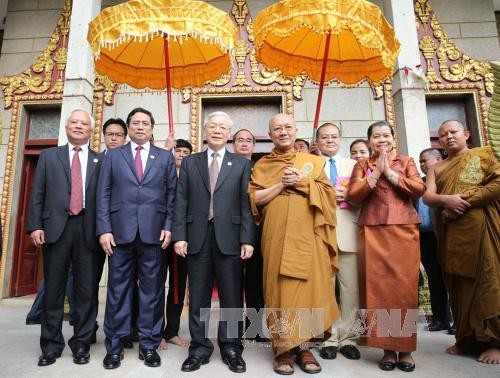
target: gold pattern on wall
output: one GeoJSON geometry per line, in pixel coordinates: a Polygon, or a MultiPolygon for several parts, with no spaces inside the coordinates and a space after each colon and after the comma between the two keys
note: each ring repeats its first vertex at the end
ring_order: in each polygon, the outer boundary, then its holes
{"type": "Polygon", "coordinates": [[[0,77],[0,84],[4,94],[5,108],[11,108],[14,96],[19,95],[29,94],[33,95],[33,99],[38,95],[46,93],[62,93],[67,53],[67,43],[69,31],[69,23],[71,12],[71,0],[66,0],[59,20],[54,31],[50,37],[48,45],[33,64],[27,69],[21,73],[16,75],[0,77]]]}
{"type": "Polygon", "coordinates": [[[102,135],[101,130],[103,122],[103,117],[104,105],[113,105],[114,101],[114,96],[118,87],[118,85],[111,81],[107,76],[103,76],[96,73],[94,84],[93,105],[93,115],[95,122],[95,126],[91,140],[92,140],[92,148],[96,151],[100,151],[101,135],[102,135]]]}
{"type": "Polygon", "coordinates": [[[416,0],[414,7],[416,15],[420,21],[418,29],[419,39],[419,47],[425,59],[425,63],[427,68],[427,78],[431,84],[430,89],[438,89],[436,83],[440,83],[444,81],[457,84],[451,84],[449,88],[460,89],[465,89],[467,84],[475,82],[482,82],[486,89],[487,93],[491,95],[493,87],[493,76],[490,64],[485,61],[476,60],[461,52],[459,48],[449,39],[439,22],[430,4],[429,0],[416,0]],[[436,71],[436,67],[439,71],[439,76],[436,71]]]}
{"type": "Polygon", "coordinates": [[[486,95],[491,96],[493,89],[493,72],[489,62],[474,59],[463,53],[447,36],[439,22],[433,10],[429,0],[415,0],[414,7],[417,23],[417,30],[419,41],[419,48],[422,54],[424,64],[426,68],[426,77],[430,84],[428,93],[432,94],[453,95],[473,95],[475,111],[478,117],[480,142],[488,145],[488,138],[486,130],[488,121],[488,113],[486,95]]]}
{"type": "MultiPolygon", "coordinates": [[[[293,78],[287,78],[283,76],[279,70],[272,71],[259,64],[255,58],[255,54],[253,46],[254,37],[253,30],[253,22],[251,18],[246,0],[233,0],[233,4],[230,13],[239,29],[239,39],[235,44],[233,65],[236,69],[228,75],[224,75],[217,80],[206,82],[206,86],[210,86],[220,88],[249,87],[251,92],[259,93],[265,86],[290,86],[292,89],[292,97],[297,100],[302,100],[302,89],[306,80],[306,75],[300,75],[293,78]]],[[[194,88],[183,88],[181,91],[182,97],[182,101],[186,103],[190,102],[194,88]]]]}

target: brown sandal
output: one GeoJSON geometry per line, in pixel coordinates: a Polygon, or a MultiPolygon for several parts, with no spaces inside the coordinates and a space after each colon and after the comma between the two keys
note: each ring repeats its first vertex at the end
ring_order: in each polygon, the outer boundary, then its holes
{"type": "Polygon", "coordinates": [[[290,351],[288,351],[276,357],[274,361],[274,365],[273,369],[275,373],[282,375],[290,375],[294,374],[294,354],[290,351]],[[288,366],[291,370],[283,370],[279,368],[284,366],[288,366]]]}
{"type": "Polygon", "coordinates": [[[295,360],[295,361],[299,366],[303,372],[310,374],[315,374],[321,372],[321,367],[319,363],[310,351],[311,350],[301,350],[298,354],[295,360]],[[309,365],[316,365],[317,368],[313,368],[307,367],[309,365]]]}

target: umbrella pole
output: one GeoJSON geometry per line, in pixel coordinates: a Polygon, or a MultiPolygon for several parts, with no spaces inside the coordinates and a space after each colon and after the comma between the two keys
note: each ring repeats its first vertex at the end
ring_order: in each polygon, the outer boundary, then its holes
{"type": "Polygon", "coordinates": [[[314,139],[314,131],[318,128],[318,124],[321,105],[325,78],[327,63],[329,51],[330,43],[331,32],[329,30],[327,34],[326,42],[323,59],[322,69],[320,81],[319,85],[319,89],[316,108],[314,123],[313,136],[314,139]]]}
{"type": "Polygon", "coordinates": [[[169,133],[172,134],[174,129],[172,111],[172,102],[171,81],[170,74],[169,51],[169,46],[168,42],[167,37],[164,37],[164,47],[165,69],[166,73],[167,95],[168,118],[169,126],[169,133]]]}

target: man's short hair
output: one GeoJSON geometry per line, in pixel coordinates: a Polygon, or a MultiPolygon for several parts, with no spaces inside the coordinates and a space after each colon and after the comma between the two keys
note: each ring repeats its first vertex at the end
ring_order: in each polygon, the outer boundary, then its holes
{"type": "Polygon", "coordinates": [[[89,116],[91,125],[90,125],[93,130],[95,126],[95,121],[92,115],[86,109],[80,108],[75,108],[77,109],[73,109],[69,114],[66,119],[65,125],[68,126],[70,118],[71,118],[72,114],[78,111],[84,112],[85,113],[89,116]]]}
{"type": "Polygon", "coordinates": [[[234,125],[234,123],[228,114],[222,111],[216,111],[211,113],[207,116],[207,117],[204,123],[204,127],[206,127],[211,118],[218,116],[221,116],[226,118],[229,122],[229,126],[231,129],[234,125]]]}
{"type": "Polygon", "coordinates": [[[310,146],[309,142],[303,139],[297,139],[296,138],[295,143],[300,142],[306,143],[305,144],[309,150],[310,146]]]}
{"type": "Polygon", "coordinates": [[[317,140],[319,138],[320,132],[321,129],[327,126],[332,126],[336,128],[339,132],[339,137],[342,137],[342,131],[340,126],[336,124],[329,122],[325,122],[327,123],[324,123],[317,128],[315,136],[317,140]]]}
{"type": "Polygon", "coordinates": [[[434,156],[437,157],[443,158],[442,154],[441,154],[440,150],[439,150],[435,148],[428,148],[423,150],[422,150],[419,155],[419,157],[421,157],[425,154],[429,154],[434,156]]]}
{"type": "Polygon", "coordinates": [[[236,142],[237,136],[240,132],[245,131],[249,133],[252,137],[253,144],[256,144],[256,139],[252,132],[250,130],[246,129],[239,129],[233,136],[233,143],[236,142]]]}
{"type": "Polygon", "coordinates": [[[191,155],[193,149],[191,143],[186,140],[182,139],[177,139],[176,142],[176,147],[174,148],[185,148],[189,149],[191,155]]]}
{"type": "Polygon", "coordinates": [[[127,126],[125,122],[120,118],[109,118],[103,125],[102,129],[103,135],[105,135],[107,127],[112,124],[116,124],[121,126],[124,132],[124,136],[126,137],[128,133],[127,130],[127,126]]]}
{"type": "Polygon", "coordinates": [[[150,111],[140,107],[136,107],[138,108],[135,108],[128,114],[126,122],[127,126],[129,126],[131,121],[131,118],[137,113],[143,113],[149,116],[150,117],[151,125],[153,126],[155,125],[155,121],[153,116],[151,112],[150,111]]]}

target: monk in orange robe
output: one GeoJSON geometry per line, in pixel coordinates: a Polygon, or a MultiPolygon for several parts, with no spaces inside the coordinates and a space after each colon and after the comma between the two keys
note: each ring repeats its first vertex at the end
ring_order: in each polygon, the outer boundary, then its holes
{"type": "Polygon", "coordinates": [[[437,222],[439,237],[440,256],[449,293],[451,307],[457,329],[455,345],[447,349],[448,354],[479,353],[478,362],[500,364],[500,164],[494,156],[490,147],[468,149],[467,144],[469,133],[459,121],[449,120],[441,125],[438,132],[440,145],[448,152],[448,158],[432,167],[428,174],[427,187],[424,200],[429,206],[437,207],[437,222]]]}
{"type": "Polygon", "coordinates": [[[269,135],[275,146],[270,154],[260,159],[254,166],[249,191],[252,209],[257,221],[263,223],[262,250],[264,265],[264,288],[265,302],[268,313],[266,317],[275,356],[274,369],[279,374],[292,374],[294,358],[302,370],[310,373],[319,372],[322,368],[309,350],[312,341],[320,342],[329,336],[331,326],[340,314],[334,298],[332,279],[338,267],[335,227],[336,223],[335,209],[336,205],[335,191],[323,170],[325,160],[312,154],[296,152],[294,146],[297,130],[292,116],[279,114],[270,119],[269,135]]]}

